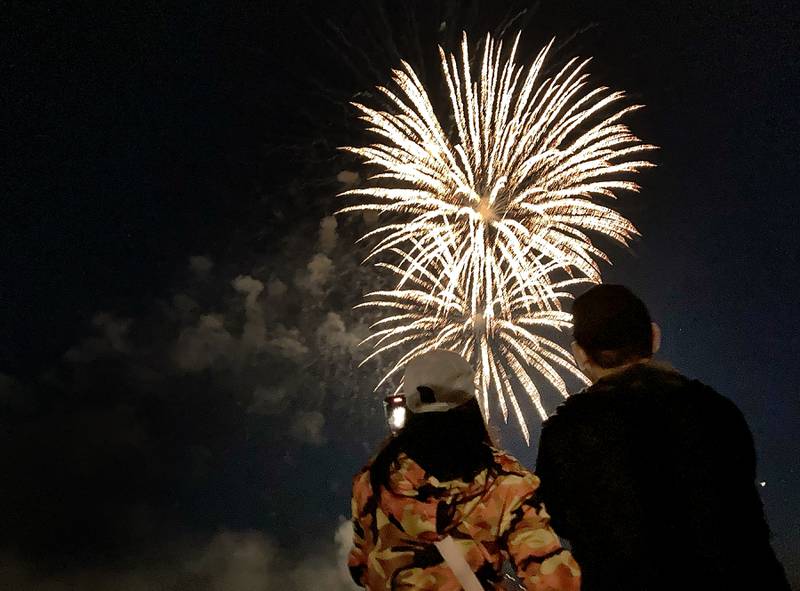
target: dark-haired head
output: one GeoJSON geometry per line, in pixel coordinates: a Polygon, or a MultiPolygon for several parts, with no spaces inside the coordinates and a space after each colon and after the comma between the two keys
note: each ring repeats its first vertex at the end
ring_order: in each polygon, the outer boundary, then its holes
{"type": "Polygon", "coordinates": [[[480,472],[494,463],[491,440],[477,400],[474,396],[467,402],[445,412],[411,413],[405,427],[386,443],[373,461],[370,470],[371,481],[374,490],[381,486],[389,489],[389,476],[401,453],[405,453],[428,473],[441,481],[453,480],[457,478],[468,481],[480,472]]]}
{"type": "Polygon", "coordinates": [[[596,285],[577,298],[573,305],[573,333],[574,337],[573,352],[580,367],[594,381],[608,370],[612,370],[651,358],[656,351],[660,340],[660,330],[652,323],[650,315],[644,303],[626,287],[619,285],[596,285]]]}

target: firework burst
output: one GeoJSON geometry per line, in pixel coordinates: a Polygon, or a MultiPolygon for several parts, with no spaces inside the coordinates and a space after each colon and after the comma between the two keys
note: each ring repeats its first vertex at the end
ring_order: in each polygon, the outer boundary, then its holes
{"type": "Polygon", "coordinates": [[[537,268],[542,275],[539,280],[548,285],[548,297],[532,296],[509,273],[501,279],[503,289],[494,290],[495,294],[504,293],[508,298],[502,302],[497,295],[485,304],[483,311],[475,314],[469,284],[458,280],[459,268],[451,250],[442,250],[443,257],[430,261],[424,268],[402,251],[395,250],[397,257],[415,270],[410,274],[399,264],[377,263],[399,278],[411,277],[395,289],[370,293],[361,307],[378,311],[383,317],[372,326],[373,332],[364,342],[374,346],[374,350],[365,360],[397,348],[403,351],[378,384],[378,388],[401,370],[410,359],[430,349],[439,348],[457,351],[479,367],[478,378],[479,399],[486,417],[490,416],[489,394],[494,392],[504,420],[508,418],[510,406],[526,441],[530,439],[527,422],[514,392],[514,384],[518,383],[542,418],[547,417],[534,376],[544,376],[563,396],[567,397],[567,386],[559,371],[565,371],[580,380],[586,379],[574,366],[569,352],[552,340],[540,334],[544,329],[558,330],[570,327],[570,315],[552,305],[569,296],[565,290],[580,279],[555,280],[547,274],[560,271],[555,263],[542,260],[537,268]]]}
{"type": "Polygon", "coordinates": [[[572,59],[552,77],[544,79],[543,67],[552,43],[541,50],[528,69],[515,64],[519,35],[505,57],[502,43],[487,37],[477,71],[473,71],[465,34],[460,57],[440,50],[442,69],[450,99],[449,126],[441,122],[423,85],[408,62],[392,73],[396,89],[378,88],[392,106],[391,112],[355,104],[368,127],[380,139],[369,146],[346,148],[376,170],[368,186],[343,193],[359,201],[343,210],[395,215],[362,238],[376,242],[367,259],[377,260],[397,275],[396,290],[374,293],[369,305],[404,311],[382,320],[371,340],[377,353],[406,344],[412,347],[392,369],[391,376],[413,355],[438,345],[468,354],[481,368],[483,406],[488,418],[488,389],[495,390],[505,417],[508,399],[527,438],[527,428],[513,396],[510,376],[515,376],[543,414],[534,382],[526,370],[535,369],[566,396],[566,388],[552,364],[575,371],[563,349],[530,331],[540,326],[569,327],[569,317],[560,310],[563,284],[552,280],[557,271],[592,282],[600,281],[598,262],[608,257],[590,241],[593,232],[624,244],[637,233],[632,223],[597,199],[615,196],[619,190],[639,190],[631,175],[651,164],[640,155],[654,146],[643,144],[620,120],[639,106],[618,107],[625,94],[588,86],[587,60],[572,59]],[[559,359],[541,355],[544,349],[559,359]]]}

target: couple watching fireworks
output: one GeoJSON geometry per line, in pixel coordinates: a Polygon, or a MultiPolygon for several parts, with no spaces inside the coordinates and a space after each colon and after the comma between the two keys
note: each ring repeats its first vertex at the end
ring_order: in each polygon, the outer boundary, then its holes
{"type": "Polygon", "coordinates": [[[769,532],[755,481],[755,450],[749,429],[737,406],[707,386],[652,360],[659,347],[660,331],[642,301],[623,286],[598,285],[574,300],[573,356],[593,385],[567,399],[542,426],[535,476],[515,459],[492,444],[475,392],[475,375],[468,362],[452,351],[435,350],[414,358],[405,369],[403,394],[389,398],[389,418],[395,432],[354,480],[352,504],[354,543],[348,562],[355,583],[370,590],[460,590],[520,588],[531,590],[717,590],[748,589],[788,591],[789,585],[769,543],[769,532]],[[502,572],[507,561],[514,568],[519,584],[502,572]],[[559,536],[569,541],[572,550],[565,549],[559,536]]]}

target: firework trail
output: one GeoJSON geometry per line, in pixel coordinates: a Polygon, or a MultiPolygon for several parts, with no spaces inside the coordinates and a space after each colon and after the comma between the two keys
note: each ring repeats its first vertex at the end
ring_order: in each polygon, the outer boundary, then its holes
{"type": "Polygon", "coordinates": [[[589,233],[598,233],[624,245],[637,231],[623,215],[596,201],[600,197],[615,197],[618,190],[639,190],[629,177],[650,164],[640,154],[655,147],[644,144],[619,120],[640,106],[618,107],[625,94],[602,87],[590,89],[585,68],[589,60],[573,59],[551,78],[543,79],[543,64],[552,43],[541,50],[528,70],[515,63],[519,35],[505,58],[502,44],[487,36],[477,73],[471,68],[467,38],[464,34],[460,58],[440,50],[442,69],[450,100],[451,134],[437,116],[427,93],[408,62],[392,74],[397,89],[378,88],[393,107],[393,113],[355,104],[368,128],[379,140],[367,146],[346,148],[376,170],[368,186],[342,193],[359,201],[340,212],[373,211],[394,216],[362,238],[376,241],[367,260],[377,260],[397,276],[396,290],[374,293],[368,305],[405,310],[379,322],[379,331],[369,339],[379,352],[414,342],[413,348],[396,363],[391,376],[413,355],[438,345],[465,352],[480,366],[483,407],[488,419],[488,389],[495,390],[505,418],[508,398],[527,437],[527,428],[514,398],[509,375],[516,376],[543,415],[536,387],[525,368],[535,369],[566,396],[566,390],[552,363],[576,372],[563,349],[531,332],[547,317],[550,326],[567,329],[570,318],[560,310],[564,284],[552,280],[557,272],[589,282],[600,282],[599,261],[608,257],[592,243],[589,233]],[[540,352],[546,349],[567,363],[542,362],[540,352]]]}
{"type": "MultiPolygon", "coordinates": [[[[474,361],[481,370],[478,375],[479,400],[486,416],[490,416],[489,393],[494,392],[503,416],[507,421],[510,406],[526,441],[529,441],[529,430],[521,408],[514,394],[514,384],[518,382],[543,419],[546,415],[533,374],[544,376],[563,396],[567,397],[567,386],[558,370],[563,370],[582,380],[583,376],[574,366],[569,352],[553,341],[539,334],[542,329],[564,329],[570,327],[570,314],[553,308],[550,301],[528,295],[510,274],[502,279],[508,299],[502,303],[497,299],[487,302],[486,309],[497,310],[493,313],[474,313],[468,285],[457,281],[458,267],[450,251],[444,250],[444,259],[436,259],[423,268],[419,267],[402,286],[392,290],[371,292],[360,306],[382,312],[382,318],[373,325],[373,334],[363,342],[374,345],[374,350],[366,360],[399,347],[403,352],[391,366],[379,384],[378,388],[403,368],[408,361],[417,355],[433,348],[453,350],[474,361]]],[[[558,269],[555,263],[542,261],[540,280],[547,283],[555,298],[569,297],[566,288],[579,280],[573,279],[552,280],[547,274],[558,269]]],[[[377,263],[399,277],[407,275],[403,267],[390,263],[377,263]]],[[[396,251],[397,257],[414,267],[418,264],[402,252],[396,251]]]]}

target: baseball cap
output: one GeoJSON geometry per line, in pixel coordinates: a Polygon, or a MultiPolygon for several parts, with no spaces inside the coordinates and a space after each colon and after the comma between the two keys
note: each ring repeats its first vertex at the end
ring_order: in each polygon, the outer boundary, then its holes
{"type": "Polygon", "coordinates": [[[414,413],[444,412],[457,407],[475,397],[474,371],[468,362],[456,352],[440,349],[434,349],[416,357],[407,365],[403,380],[403,390],[408,410],[414,413]]]}

